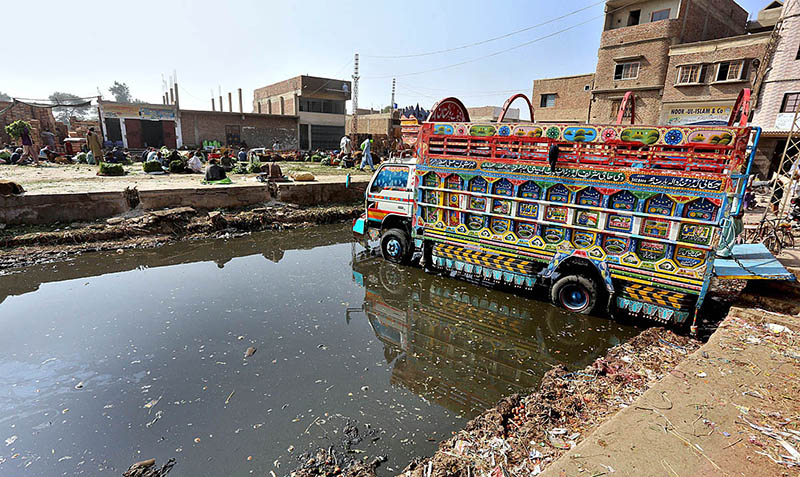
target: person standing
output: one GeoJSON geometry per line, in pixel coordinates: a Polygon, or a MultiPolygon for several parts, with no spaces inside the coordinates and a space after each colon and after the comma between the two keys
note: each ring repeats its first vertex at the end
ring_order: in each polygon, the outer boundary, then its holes
{"type": "Polygon", "coordinates": [[[339,156],[340,162],[340,168],[351,167],[348,163],[350,156],[352,152],[352,144],[349,136],[346,135],[341,138],[340,143],[340,152],[339,156]]]}
{"type": "Polygon", "coordinates": [[[365,165],[370,165],[369,166],[374,173],[375,170],[371,155],[371,150],[372,138],[371,134],[368,134],[367,137],[361,145],[361,149],[363,154],[362,159],[359,169],[363,172],[365,165]]]}
{"type": "Polygon", "coordinates": [[[90,126],[87,136],[87,144],[93,155],[95,159],[99,161],[103,158],[102,149],[102,142],[98,134],[95,133],[95,128],[90,126]]]}
{"type": "Polygon", "coordinates": [[[247,153],[245,149],[245,148],[242,147],[238,153],[238,161],[241,162],[247,162],[247,153]]]}
{"type": "Polygon", "coordinates": [[[23,156],[27,155],[34,163],[37,167],[39,164],[38,151],[35,150],[31,136],[30,131],[26,125],[23,130],[21,135],[21,139],[23,147],[23,156]]]}

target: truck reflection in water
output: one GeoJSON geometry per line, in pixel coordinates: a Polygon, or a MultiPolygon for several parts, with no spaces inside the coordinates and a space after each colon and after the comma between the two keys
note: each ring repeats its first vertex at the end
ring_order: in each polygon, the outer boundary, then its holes
{"type": "Polygon", "coordinates": [[[353,280],[365,289],[362,308],[348,309],[347,320],[359,319],[358,312],[364,312],[378,338],[383,344],[386,361],[392,368],[391,382],[402,386],[453,411],[472,416],[492,406],[501,398],[512,393],[525,392],[538,385],[545,372],[555,365],[562,364],[571,369],[579,369],[591,363],[608,348],[633,335],[635,328],[622,326],[607,319],[571,313],[551,305],[445,277],[432,276],[416,268],[398,266],[385,261],[369,249],[357,253],[353,249],[353,280]]]}

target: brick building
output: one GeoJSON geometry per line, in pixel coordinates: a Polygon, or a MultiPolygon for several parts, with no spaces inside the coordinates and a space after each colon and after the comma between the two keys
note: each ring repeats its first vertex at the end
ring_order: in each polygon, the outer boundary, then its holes
{"type": "MultiPolygon", "coordinates": [[[[399,137],[400,133],[400,119],[401,113],[398,109],[391,113],[370,112],[366,113],[367,110],[363,110],[359,109],[358,124],[358,134],[371,134],[374,136],[395,137],[399,137]]],[[[348,136],[352,134],[352,115],[347,115],[345,132],[348,136]]]]}
{"type": "Polygon", "coordinates": [[[626,91],[634,91],[636,102],[636,123],[656,123],[659,119],[661,108],[661,98],[669,72],[670,50],[673,45],[716,39],[745,34],[748,13],[732,0],[645,0],[632,3],[625,0],[608,0],[606,4],[606,19],[600,42],[589,116],[590,122],[605,123],[614,119],[623,95],[626,91]]]}
{"type": "Polygon", "coordinates": [[[254,90],[253,110],[257,113],[266,114],[293,115],[298,117],[299,123],[298,133],[300,149],[337,149],[341,138],[345,134],[346,112],[346,101],[351,98],[351,83],[347,81],[302,75],[254,90]]]}
{"type": "Polygon", "coordinates": [[[157,147],[164,146],[174,148],[182,145],[180,122],[177,106],[173,105],[141,103],[121,103],[110,101],[98,100],[98,106],[99,116],[104,140],[113,144],[134,149],[150,146],[157,147]]]}
{"type": "Polygon", "coordinates": [[[535,122],[580,123],[588,122],[588,106],[591,100],[591,92],[594,79],[594,73],[534,80],[531,98],[535,109],[535,122]]]}
{"type": "MultiPolygon", "coordinates": [[[[497,121],[502,110],[502,107],[494,106],[483,106],[481,107],[471,107],[467,108],[469,115],[471,121],[490,122],[495,122],[497,121]]],[[[504,119],[505,122],[519,122],[520,118],[520,108],[509,108],[509,109],[504,119]]]]}
{"type": "Polygon", "coordinates": [[[748,35],[742,35],[719,39],[675,45],[669,48],[669,62],[663,91],[661,111],[658,123],[672,125],[726,125],[732,108],[741,90],[750,87],[764,54],[771,32],[764,32],[748,35]]]}
{"type": "MultiPolygon", "coordinates": [[[[783,21],[777,33],[777,42],[771,59],[771,63],[760,86],[760,92],[752,119],[752,124],[764,128],[756,158],[756,162],[770,164],[770,173],[776,169],[780,161],[795,112],[800,108],[800,0],[790,0],[784,3],[780,2],[773,2],[762,11],[771,15],[763,15],[769,19],[774,19],[774,10],[780,8],[780,15],[783,21]]],[[[798,152],[789,150],[790,154],[798,152]]],[[[759,23],[762,17],[760,12],[759,23]]]]}
{"type": "Polygon", "coordinates": [[[257,147],[271,147],[276,141],[280,149],[298,149],[298,117],[294,115],[287,115],[208,111],[188,110],[180,109],[180,123],[183,144],[190,146],[202,146],[204,141],[216,141],[222,144],[233,145],[244,143],[250,148],[257,147]]]}

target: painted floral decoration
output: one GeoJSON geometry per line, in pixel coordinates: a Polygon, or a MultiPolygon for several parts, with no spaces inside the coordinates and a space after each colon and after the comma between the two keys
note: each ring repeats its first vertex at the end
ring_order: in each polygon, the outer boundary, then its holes
{"type": "Polygon", "coordinates": [[[501,126],[498,131],[498,135],[501,136],[510,136],[511,132],[511,130],[509,126],[501,126]]]}
{"type": "Polygon", "coordinates": [[[559,138],[560,134],[560,131],[558,127],[553,126],[553,127],[548,128],[546,132],[546,135],[548,138],[555,139],[559,138]]]}
{"type": "Polygon", "coordinates": [[[677,129],[671,129],[665,134],[664,140],[667,144],[671,145],[675,145],[680,143],[683,139],[683,135],[681,131],[677,129]]]}
{"type": "Polygon", "coordinates": [[[607,141],[611,140],[616,139],[617,135],[616,130],[612,128],[607,128],[602,131],[602,137],[604,141],[607,141]]]}
{"type": "Polygon", "coordinates": [[[466,128],[463,126],[458,126],[456,130],[456,135],[462,136],[467,135],[466,128]]]}

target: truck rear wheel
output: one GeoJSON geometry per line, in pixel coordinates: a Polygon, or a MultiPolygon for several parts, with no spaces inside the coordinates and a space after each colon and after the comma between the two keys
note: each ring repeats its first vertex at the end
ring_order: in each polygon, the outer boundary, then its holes
{"type": "Polygon", "coordinates": [[[559,278],[552,286],[550,292],[551,299],[553,303],[575,313],[590,314],[594,312],[599,302],[599,298],[600,290],[594,280],[581,275],[566,275],[559,278]]]}
{"type": "Polygon", "coordinates": [[[381,250],[383,258],[391,262],[404,264],[409,262],[413,254],[413,250],[411,247],[411,240],[407,233],[401,229],[397,228],[391,228],[383,232],[381,239],[381,250]]]}

